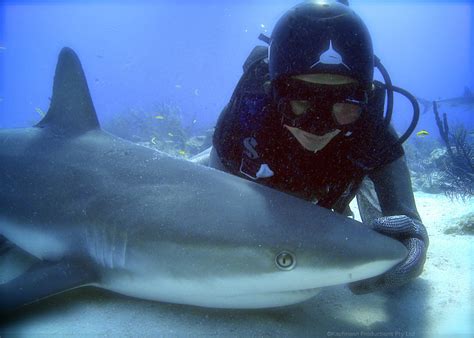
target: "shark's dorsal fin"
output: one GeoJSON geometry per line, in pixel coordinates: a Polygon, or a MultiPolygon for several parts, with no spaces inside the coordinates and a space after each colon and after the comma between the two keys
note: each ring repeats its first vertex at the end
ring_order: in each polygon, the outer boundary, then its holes
{"type": "Polygon", "coordinates": [[[53,91],[51,103],[48,111],[44,118],[35,126],[45,128],[53,128],[62,133],[75,134],[80,134],[91,130],[100,128],[95,109],[90,94],[85,76],[79,59],[75,52],[70,48],[65,47],[61,51],[59,55],[54,78],[53,91]]]}
{"type": "Polygon", "coordinates": [[[464,97],[473,97],[474,95],[470,89],[469,87],[465,86],[464,91],[464,97]]]}

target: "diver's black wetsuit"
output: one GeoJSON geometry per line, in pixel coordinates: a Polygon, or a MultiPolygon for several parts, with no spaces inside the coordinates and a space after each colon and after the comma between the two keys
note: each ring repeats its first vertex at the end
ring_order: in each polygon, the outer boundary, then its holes
{"type": "Polygon", "coordinates": [[[395,145],[397,138],[394,132],[384,127],[380,108],[384,101],[383,96],[372,100],[372,108],[363,118],[358,127],[350,134],[341,132],[323,149],[316,153],[306,150],[282,124],[281,119],[269,96],[264,93],[262,87],[266,79],[266,61],[262,47],[256,47],[244,66],[244,74],[228,104],[219,117],[213,140],[213,148],[210,161],[212,166],[242,177],[317,203],[322,206],[343,213],[356,193],[363,178],[368,175],[374,183],[383,216],[403,215],[420,220],[415,204],[408,170],[405,162],[401,145],[395,145]]]}

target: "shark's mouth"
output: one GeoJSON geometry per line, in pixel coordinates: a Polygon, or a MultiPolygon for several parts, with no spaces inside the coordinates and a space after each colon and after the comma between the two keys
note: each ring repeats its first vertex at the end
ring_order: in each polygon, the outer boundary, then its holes
{"type": "Polygon", "coordinates": [[[215,298],[215,303],[211,306],[227,308],[267,308],[285,306],[296,304],[310,299],[317,295],[321,288],[311,288],[309,289],[305,289],[274,291],[265,292],[252,294],[253,293],[223,297],[219,300],[215,298]]]}
{"type": "Polygon", "coordinates": [[[304,295],[313,296],[320,292],[320,288],[311,288],[309,289],[304,289],[277,291],[272,291],[267,293],[263,293],[260,295],[285,295],[283,294],[290,295],[304,295]]]}

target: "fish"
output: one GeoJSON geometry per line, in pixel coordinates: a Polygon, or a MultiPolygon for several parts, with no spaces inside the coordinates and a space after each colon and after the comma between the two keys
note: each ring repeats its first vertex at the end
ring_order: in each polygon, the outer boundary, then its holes
{"type": "Polygon", "coordinates": [[[161,115],[158,115],[154,117],[157,118],[155,119],[161,120],[165,119],[165,117],[161,115]]]}
{"type": "Polygon", "coordinates": [[[429,132],[425,130],[421,130],[415,134],[418,135],[416,136],[423,137],[429,135],[429,132]]]}
{"type": "Polygon", "coordinates": [[[59,54],[54,78],[52,101],[45,117],[33,127],[0,130],[0,236],[36,259],[32,266],[20,275],[0,284],[0,312],[7,313],[26,305],[78,287],[95,287],[110,290],[116,293],[148,300],[217,308],[260,308],[281,306],[298,303],[314,297],[322,287],[348,283],[382,274],[406,258],[407,250],[400,242],[380,234],[359,222],[295,197],[233,175],[124,140],[101,129],[79,58],[71,48],[64,47],[59,54]]]}
{"type": "Polygon", "coordinates": [[[417,98],[418,102],[422,105],[423,109],[422,114],[424,114],[433,109],[433,102],[436,102],[439,106],[444,107],[456,108],[461,107],[465,108],[467,110],[474,110],[474,94],[469,87],[465,87],[463,95],[458,97],[442,99],[434,100],[428,100],[421,98],[417,98]]]}

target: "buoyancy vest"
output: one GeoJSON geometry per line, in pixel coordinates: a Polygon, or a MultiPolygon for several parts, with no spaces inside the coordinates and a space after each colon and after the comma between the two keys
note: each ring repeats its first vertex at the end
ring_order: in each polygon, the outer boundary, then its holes
{"type": "Polygon", "coordinates": [[[213,145],[226,171],[316,203],[319,205],[342,213],[354,196],[363,178],[371,172],[403,156],[403,149],[400,145],[392,146],[397,143],[397,137],[393,130],[384,127],[382,114],[385,98],[379,85],[375,83],[374,95],[369,101],[369,110],[351,133],[339,134],[323,149],[316,153],[304,149],[288,130],[284,128],[269,91],[269,82],[267,52],[267,47],[257,45],[244,63],[244,72],[228,104],[219,117],[213,139],[213,145]]]}

